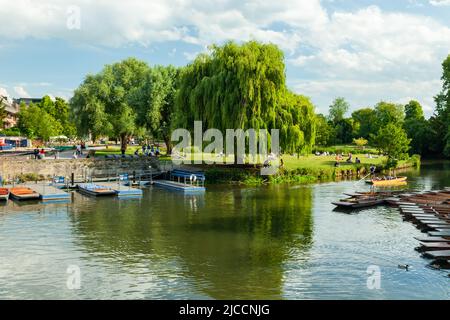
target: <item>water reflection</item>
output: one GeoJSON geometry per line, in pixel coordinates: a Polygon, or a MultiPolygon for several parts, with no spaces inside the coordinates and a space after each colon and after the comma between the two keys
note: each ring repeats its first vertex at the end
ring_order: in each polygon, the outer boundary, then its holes
{"type": "Polygon", "coordinates": [[[307,251],[312,239],[311,188],[301,188],[288,190],[286,186],[249,189],[223,186],[211,188],[205,195],[184,195],[157,189],[147,190],[141,201],[111,201],[111,199],[77,199],[75,213],[71,216],[77,241],[92,255],[106,257],[131,268],[136,263],[153,263],[157,260],[167,260],[175,259],[181,266],[183,276],[194,280],[198,290],[213,298],[280,298],[282,294],[283,280],[283,265],[293,247],[307,251]]]}

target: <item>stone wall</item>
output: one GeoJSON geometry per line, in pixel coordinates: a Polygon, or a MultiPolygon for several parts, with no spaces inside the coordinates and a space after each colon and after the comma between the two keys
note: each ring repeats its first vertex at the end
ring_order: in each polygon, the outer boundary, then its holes
{"type": "Polygon", "coordinates": [[[73,172],[76,177],[86,177],[107,175],[112,176],[123,173],[131,173],[135,171],[149,170],[149,165],[154,169],[160,168],[158,160],[146,157],[139,158],[119,159],[63,159],[57,160],[53,159],[43,160],[11,158],[0,158],[0,175],[4,179],[9,180],[18,176],[27,175],[36,175],[42,178],[49,178],[55,176],[61,176],[70,177],[73,172]]]}

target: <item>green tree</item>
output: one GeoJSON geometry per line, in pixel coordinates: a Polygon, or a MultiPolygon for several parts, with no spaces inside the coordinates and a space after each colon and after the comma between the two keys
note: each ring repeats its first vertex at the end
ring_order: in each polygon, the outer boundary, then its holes
{"type": "Polygon", "coordinates": [[[133,58],[130,58],[120,62],[110,65],[106,65],[98,75],[89,75],[76,91],[70,102],[72,111],[78,131],[81,135],[85,135],[91,134],[93,138],[103,135],[108,135],[120,138],[122,152],[125,152],[130,136],[137,130],[136,117],[136,105],[133,104],[136,91],[139,90],[146,77],[149,68],[146,63],[133,58]]]}
{"type": "Polygon", "coordinates": [[[389,124],[392,123],[399,126],[402,126],[405,117],[404,110],[404,106],[399,104],[390,103],[382,101],[378,103],[375,107],[375,121],[374,132],[378,132],[381,128],[385,127],[389,124]]]}
{"type": "Polygon", "coordinates": [[[333,102],[331,106],[330,104],[329,111],[329,120],[336,124],[344,119],[345,115],[348,111],[350,106],[349,105],[347,101],[342,97],[337,97],[333,102]]]}
{"type": "Polygon", "coordinates": [[[442,63],[443,74],[441,78],[443,85],[441,92],[435,97],[436,107],[435,113],[430,120],[431,126],[434,133],[435,148],[440,152],[446,156],[450,158],[450,54],[442,63]]]}
{"type": "Polygon", "coordinates": [[[320,114],[318,114],[316,118],[316,145],[321,146],[329,146],[332,142],[335,135],[334,129],[332,125],[330,125],[330,124],[324,115],[320,114]]]}
{"type": "Polygon", "coordinates": [[[295,95],[287,90],[285,83],[285,69],[283,52],[276,46],[271,44],[262,44],[255,41],[252,41],[239,45],[231,41],[222,46],[211,46],[211,55],[201,54],[184,69],[181,75],[179,92],[176,99],[177,113],[177,123],[186,128],[192,129],[194,121],[202,121],[204,128],[216,128],[223,131],[227,129],[280,129],[281,143],[282,150],[303,150],[312,146],[306,146],[314,142],[315,134],[315,120],[312,104],[304,97],[295,95]]]}
{"type": "Polygon", "coordinates": [[[398,126],[393,123],[389,123],[384,127],[379,129],[378,134],[371,136],[375,146],[381,151],[388,156],[389,160],[401,160],[407,158],[407,154],[410,147],[410,143],[411,139],[408,138],[406,133],[403,128],[398,126]]]}
{"type": "Polygon", "coordinates": [[[0,127],[2,127],[3,128],[5,120],[7,116],[6,106],[4,100],[5,98],[1,96],[0,97],[0,127]]]}
{"type": "Polygon", "coordinates": [[[62,125],[42,108],[38,105],[30,104],[29,108],[23,105],[20,110],[19,115],[18,127],[23,134],[30,138],[40,138],[44,141],[48,141],[50,137],[58,135],[62,132],[62,125]]]}
{"type": "Polygon", "coordinates": [[[405,106],[405,120],[403,126],[409,138],[411,138],[411,150],[410,150],[412,154],[423,154],[429,152],[429,145],[433,135],[429,122],[425,119],[422,107],[419,102],[412,100],[407,104],[405,106]]]}
{"type": "Polygon", "coordinates": [[[376,115],[374,109],[370,108],[364,108],[357,110],[352,113],[352,119],[358,124],[358,128],[356,136],[361,137],[368,139],[370,136],[370,134],[374,134],[377,132],[374,130],[376,119],[376,115]]]}
{"type": "Polygon", "coordinates": [[[173,66],[157,66],[149,70],[145,80],[141,88],[136,93],[134,100],[138,108],[138,114],[137,123],[149,129],[153,136],[164,139],[167,149],[167,154],[170,154],[172,149],[171,134],[174,125],[175,109],[175,101],[179,79],[180,69],[173,66]]]}

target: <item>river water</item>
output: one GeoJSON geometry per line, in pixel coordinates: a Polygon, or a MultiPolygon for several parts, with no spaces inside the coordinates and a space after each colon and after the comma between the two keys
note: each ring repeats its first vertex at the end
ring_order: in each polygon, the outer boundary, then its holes
{"type": "MultiPolygon", "coordinates": [[[[206,194],[198,196],[189,196],[153,187],[144,190],[144,197],[138,200],[96,199],[73,193],[73,201],[69,204],[18,204],[11,201],[6,205],[0,206],[0,298],[7,299],[253,299],[450,299],[450,279],[447,272],[434,270],[426,267],[429,262],[413,249],[419,244],[413,237],[423,235],[411,223],[403,222],[397,208],[379,207],[348,214],[334,211],[330,202],[343,197],[341,193],[369,189],[364,183],[355,187],[355,180],[303,186],[281,185],[250,188],[225,185],[208,186],[206,194]],[[380,271],[374,288],[367,285],[369,275],[367,271],[370,266],[380,271]],[[398,268],[398,264],[409,264],[412,268],[408,272],[398,268]],[[80,271],[80,282],[73,280],[80,271]]],[[[409,171],[410,188],[421,190],[435,189],[450,185],[450,163],[424,163],[420,171],[409,171]]]]}

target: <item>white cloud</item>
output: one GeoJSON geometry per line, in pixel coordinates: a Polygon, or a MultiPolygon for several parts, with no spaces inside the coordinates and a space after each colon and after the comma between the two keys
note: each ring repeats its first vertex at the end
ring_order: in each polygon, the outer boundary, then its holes
{"type": "Polygon", "coordinates": [[[295,31],[289,30],[274,31],[271,27],[272,23],[281,22],[295,28],[315,28],[326,22],[328,16],[318,0],[290,0],[275,2],[260,0],[243,1],[233,0],[213,0],[199,1],[189,0],[147,1],[131,0],[127,1],[113,0],[101,0],[94,2],[86,0],[54,0],[40,1],[18,0],[14,1],[0,0],[0,14],[2,21],[0,28],[0,37],[22,39],[27,37],[44,38],[62,38],[85,43],[112,46],[119,46],[130,43],[139,43],[143,45],[166,41],[180,41],[203,45],[233,39],[239,41],[253,39],[273,42],[288,50],[294,51],[299,42],[299,38],[295,31]],[[73,5],[80,6],[80,30],[67,29],[67,8],[73,5]]]}
{"type": "MultiPolygon", "coordinates": [[[[289,74],[308,74],[309,81],[290,80],[296,84],[296,88],[312,96],[325,88],[327,94],[316,98],[323,108],[325,96],[331,100],[332,96],[347,95],[358,104],[363,101],[365,94],[369,94],[367,102],[391,98],[395,101],[407,97],[414,97],[433,106],[432,96],[439,92],[440,62],[449,54],[450,42],[450,27],[424,15],[384,11],[375,5],[356,10],[327,11],[320,0],[286,0],[282,1],[246,0],[154,0],[150,1],[136,0],[123,1],[119,0],[48,0],[42,1],[20,0],[0,0],[0,39],[8,40],[34,38],[42,39],[55,38],[90,46],[122,47],[132,44],[147,46],[161,42],[178,41],[198,46],[188,53],[186,49],[179,50],[189,62],[209,44],[232,40],[241,41],[253,39],[278,44],[288,55],[287,64],[295,70],[289,74]],[[80,30],[67,29],[67,8],[73,5],[80,6],[80,30]]],[[[450,5],[450,0],[429,0],[430,5],[450,5]]],[[[410,4],[417,4],[417,0],[411,0],[410,4]]],[[[32,85],[22,85],[28,88],[32,85]]]]}
{"type": "Polygon", "coordinates": [[[23,86],[15,86],[14,89],[15,92],[19,97],[24,98],[30,98],[30,96],[26,90],[23,86]]]}
{"type": "Polygon", "coordinates": [[[429,1],[431,5],[436,6],[450,6],[450,0],[431,0],[429,1]]]}

